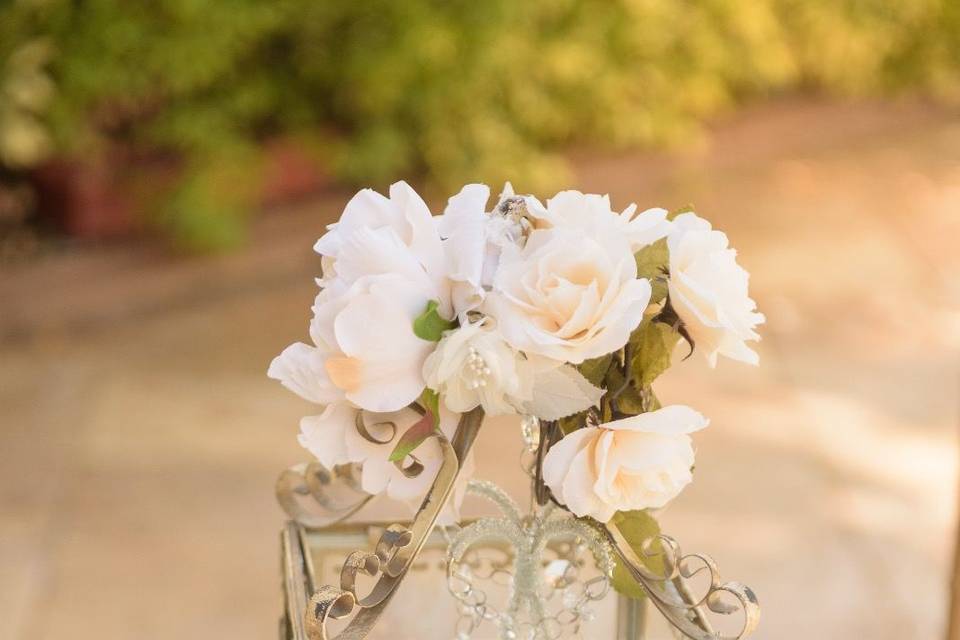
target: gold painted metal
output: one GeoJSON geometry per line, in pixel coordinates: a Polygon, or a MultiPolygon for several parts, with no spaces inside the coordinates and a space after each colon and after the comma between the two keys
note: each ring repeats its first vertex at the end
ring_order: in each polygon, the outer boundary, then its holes
{"type": "Polygon", "coordinates": [[[330,470],[317,462],[294,465],[280,474],[277,480],[275,490],[278,502],[288,516],[293,520],[307,527],[320,528],[342,521],[362,508],[373,497],[360,489],[359,466],[354,464],[339,465],[330,470]]]}
{"type": "MultiPolygon", "coordinates": [[[[415,559],[435,526],[436,521],[452,492],[463,463],[475,439],[483,419],[483,411],[479,408],[462,415],[452,442],[439,432],[432,435],[440,445],[442,461],[439,471],[410,526],[395,524],[386,528],[372,552],[360,550],[351,553],[341,570],[340,586],[324,585],[312,590],[302,621],[302,629],[309,640],[361,640],[367,636],[396,592],[397,587],[415,559]],[[327,629],[328,620],[342,618],[352,614],[355,609],[360,609],[340,633],[331,638],[327,629]],[[378,578],[368,594],[357,593],[357,577],[361,574],[378,578]]],[[[306,526],[321,527],[343,520],[365,504],[366,498],[357,499],[353,502],[335,502],[331,496],[333,489],[348,486],[356,479],[356,469],[337,469],[333,474],[325,473],[322,467],[308,465],[289,469],[278,479],[277,496],[281,505],[294,521],[306,526]],[[308,495],[320,506],[324,514],[310,513],[298,499],[308,495]]],[[[288,604],[298,600],[300,579],[295,570],[285,566],[285,584],[288,590],[288,604]]],[[[287,529],[284,552],[287,557],[292,534],[287,529]]],[[[300,628],[298,623],[292,631],[295,639],[300,628]]],[[[303,546],[298,555],[294,552],[293,556],[303,559],[303,546]]]]}
{"type": "MultiPolygon", "coordinates": [[[[358,549],[349,555],[340,573],[340,585],[313,585],[315,575],[305,530],[323,528],[344,520],[362,507],[371,498],[359,489],[359,469],[354,465],[341,465],[330,471],[316,463],[291,467],[277,481],[277,499],[292,520],[282,532],[282,559],[286,614],[281,635],[294,640],[365,640],[374,627],[433,530],[438,516],[446,503],[484,418],[480,408],[463,415],[452,441],[435,433],[442,452],[442,465],[410,526],[394,524],[384,529],[372,552],[358,549]],[[326,622],[351,615],[356,609],[356,613],[340,633],[331,637],[326,622]],[[357,579],[361,574],[377,579],[367,594],[358,593],[357,579]]],[[[703,554],[683,554],[677,542],[664,534],[643,542],[640,553],[645,559],[660,557],[665,571],[652,572],[615,525],[601,527],[614,550],[635,580],[642,586],[652,602],[671,625],[691,640],[744,640],[757,628],[761,612],[756,597],[748,587],[738,582],[721,582],[715,561],[703,554]],[[736,635],[724,635],[714,630],[710,614],[731,615],[740,612],[743,621],[736,635]],[[709,575],[709,587],[698,596],[690,579],[703,574],[709,575]]],[[[621,598],[622,628],[631,630],[627,637],[642,637],[643,604],[621,598]]]]}
{"type": "Polygon", "coordinates": [[[645,540],[640,546],[642,555],[648,559],[658,558],[662,560],[664,570],[661,574],[650,570],[647,565],[637,554],[615,524],[608,524],[603,527],[614,549],[631,575],[644,589],[650,600],[671,625],[692,640],[742,640],[752,634],[760,622],[760,609],[758,600],[750,588],[739,582],[721,582],[717,565],[708,555],[696,553],[684,555],[678,543],[671,537],[663,535],[645,540]],[[731,615],[741,612],[742,621],[739,631],[734,635],[725,635],[714,630],[709,614],[731,615]],[[696,595],[690,580],[705,571],[709,574],[709,587],[700,595],[696,595]]]}

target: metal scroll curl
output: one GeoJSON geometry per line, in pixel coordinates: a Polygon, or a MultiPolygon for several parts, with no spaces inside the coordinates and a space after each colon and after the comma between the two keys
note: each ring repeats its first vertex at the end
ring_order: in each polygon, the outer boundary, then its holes
{"type": "Polygon", "coordinates": [[[342,521],[363,507],[373,497],[360,489],[360,465],[353,464],[339,465],[329,469],[317,462],[295,465],[282,472],[277,480],[275,489],[277,499],[281,507],[292,520],[306,527],[320,528],[342,521]]]}
{"type": "Polygon", "coordinates": [[[462,415],[452,442],[439,432],[431,436],[437,439],[441,449],[442,461],[440,468],[417,513],[409,526],[393,524],[384,531],[373,552],[359,550],[349,554],[341,572],[339,586],[326,585],[318,587],[309,599],[304,617],[304,627],[309,640],[362,640],[366,638],[396,592],[397,587],[416,558],[433,529],[437,519],[450,497],[462,465],[471,447],[483,418],[483,411],[479,408],[462,415]],[[348,617],[355,609],[359,609],[344,629],[333,638],[326,628],[328,620],[348,617]],[[362,574],[378,579],[367,594],[357,593],[357,577],[362,574]]]}
{"type": "Polygon", "coordinates": [[[604,529],[614,549],[631,575],[644,589],[651,601],[674,627],[692,640],[742,640],[752,634],[759,624],[760,610],[758,600],[750,588],[736,581],[722,582],[716,563],[708,555],[696,553],[684,555],[678,543],[672,538],[662,534],[641,542],[639,556],[615,524],[606,524],[604,529]],[[741,615],[741,624],[738,632],[731,636],[715,631],[710,613],[724,616],[741,615]],[[656,558],[662,562],[663,572],[651,571],[640,555],[648,560],[656,558]],[[698,575],[706,575],[706,589],[696,589],[690,581],[698,575]]]}

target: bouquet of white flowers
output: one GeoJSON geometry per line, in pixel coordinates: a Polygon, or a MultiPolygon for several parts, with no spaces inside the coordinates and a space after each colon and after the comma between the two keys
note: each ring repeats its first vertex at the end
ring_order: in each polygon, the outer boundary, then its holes
{"type": "MultiPolygon", "coordinates": [[[[756,365],[758,356],[747,344],[760,338],[754,330],[764,319],[748,295],[748,280],[725,236],[692,211],[638,210],[635,205],[614,212],[608,197],[565,190],[544,203],[532,196],[514,194],[510,184],[488,210],[489,187],[475,183],[464,187],[436,217],[408,183],[392,184],[388,198],[368,188],[356,194],[315,246],[323,261],[310,329],[311,344],[293,343],[273,361],[267,374],[321,409],[301,421],[300,442],[327,468],[350,464],[359,470],[361,490],[417,504],[426,499],[443,462],[443,443],[453,439],[463,415],[518,414],[538,422],[536,489],[541,503],[551,500],[575,515],[603,525],[643,510],[665,506],[691,481],[694,456],[690,434],[707,426],[707,418],[685,405],[661,406],[650,385],[670,364],[674,350],[701,351],[712,368],[720,355],[756,365]]],[[[441,520],[454,521],[472,466],[467,447],[461,460],[441,520]]]]}

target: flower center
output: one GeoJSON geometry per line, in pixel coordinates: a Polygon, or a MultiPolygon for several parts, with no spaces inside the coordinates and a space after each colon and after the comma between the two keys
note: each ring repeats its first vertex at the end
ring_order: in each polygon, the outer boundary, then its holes
{"type": "Polygon", "coordinates": [[[362,374],[360,360],[350,357],[343,356],[341,357],[335,356],[327,359],[324,365],[331,382],[337,387],[347,392],[352,392],[356,390],[360,387],[362,374]]]}
{"type": "Polygon", "coordinates": [[[466,363],[465,379],[467,383],[467,387],[471,389],[478,389],[487,385],[487,381],[491,371],[483,357],[478,352],[475,347],[470,346],[466,363]]]}

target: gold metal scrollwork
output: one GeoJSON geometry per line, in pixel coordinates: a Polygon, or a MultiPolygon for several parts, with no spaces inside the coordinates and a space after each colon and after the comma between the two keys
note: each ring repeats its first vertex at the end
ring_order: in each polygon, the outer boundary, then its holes
{"type": "Polygon", "coordinates": [[[354,464],[338,465],[331,470],[316,462],[296,465],[284,471],[279,477],[276,484],[276,497],[281,507],[292,520],[306,527],[319,528],[344,520],[365,505],[373,497],[360,489],[359,466],[354,464]]]}
{"type": "Polygon", "coordinates": [[[645,540],[640,546],[640,553],[647,560],[657,558],[662,562],[663,573],[652,572],[615,525],[609,523],[604,528],[613,547],[634,579],[642,586],[652,602],[673,626],[692,640],[742,640],[752,634],[759,624],[760,610],[758,600],[750,588],[739,582],[722,582],[716,563],[708,555],[696,553],[684,555],[678,543],[669,536],[661,535],[645,540]],[[742,612],[742,623],[736,635],[726,635],[714,630],[708,612],[727,616],[742,612]],[[705,592],[696,595],[689,581],[705,571],[709,577],[709,584],[705,592]]]}
{"type": "MultiPolygon", "coordinates": [[[[442,452],[442,464],[410,527],[394,524],[383,531],[373,551],[357,550],[348,556],[340,573],[340,584],[314,587],[297,568],[310,559],[296,552],[293,533],[298,525],[290,524],[285,539],[286,577],[289,612],[287,616],[294,639],[305,636],[311,640],[364,640],[372,630],[425,543],[449,497],[483,419],[483,410],[477,409],[463,415],[451,442],[441,434],[435,434],[442,452]],[[344,629],[332,637],[327,628],[328,621],[352,616],[344,629]],[[368,593],[360,594],[358,589],[358,576],[376,579],[368,593]]],[[[749,587],[738,582],[722,582],[716,564],[708,555],[683,553],[675,540],[664,534],[644,541],[637,553],[614,524],[603,529],[615,553],[669,623],[691,640],[743,640],[756,629],[761,614],[757,599],[749,587]],[[713,629],[709,614],[731,616],[739,612],[743,621],[735,635],[725,635],[713,629]],[[691,584],[698,575],[697,583],[709,582],[705,592],[691,584]],[[664,569],[659,573],[648,568],[658,564],[664,569]],[[658,563],[643,562],[657,557],[658,563]]],[[[359,469],[352,464],[328,470],[316,463],[291,467],[277,481],[277,497],[287,514],[298,524],[310,528],[326,527],[353,514],[370,498],[359,489],[359,469]]]]}
{"type": "Polygon", "coordinates": [[[462,416],[452,443],[440,433],[432,435],[438,440],[442,455],[442,464],[410,527],[394,524],[387,528],[381,536],[373,553],[361,550],[350,553],[342,569],[339,587],[328,585],[318,587],[309,599],[304,617],[304,627],[309,640],[361,640],[366,637],[395,593],[396,589],[428,538],[440,513],[451,495],[463,462],[471,446],[483,417],[482,410],[477,409],[462,416]],[[334,637],[330,636],[326,626],[329,619],[345,618],[356,609],[360,609],[341,632],[334,637]],[[362,596],[357,592],[357,577],[362,574],[377,579],[369,593],[362,596]]]}

